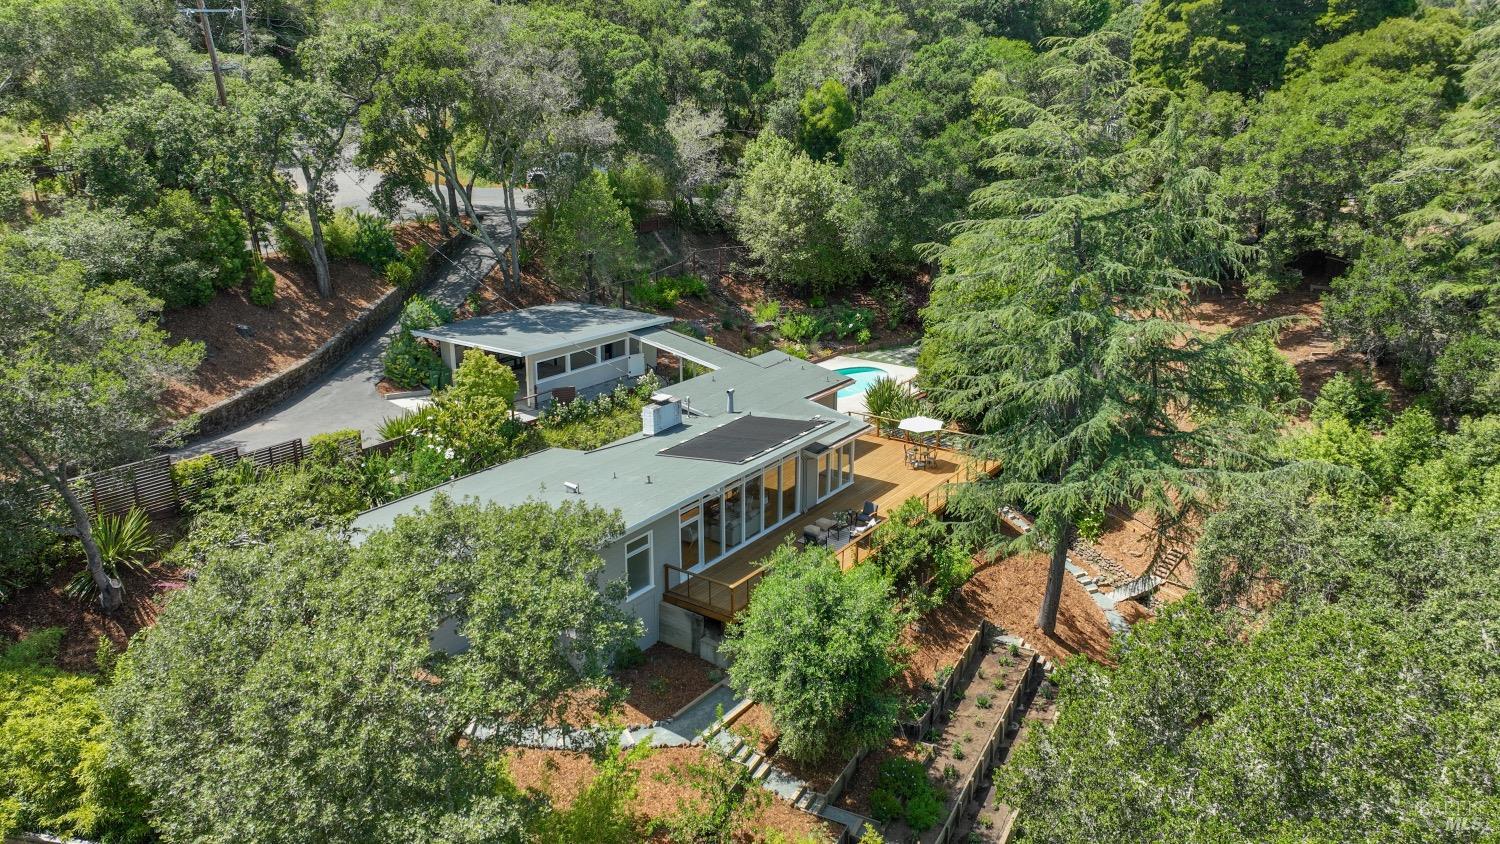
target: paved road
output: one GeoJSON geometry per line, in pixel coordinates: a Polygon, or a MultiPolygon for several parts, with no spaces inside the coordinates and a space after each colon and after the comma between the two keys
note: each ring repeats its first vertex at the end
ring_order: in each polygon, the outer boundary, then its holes
{"type": "MultiPolygon", "coordinates": [[[[191,456],[234,445],[245,451],[328,431],[349,428],[361,429],[367,443],[378,439],[377,429],[386,418],[406,412],[404,408],[380,397],[375,387],[381,377],[380,357],[397,331],[397,321],[394,317],[351,352],[338,367],[243,427],[189,445],[175,452],[179,456],[191,456]]],[[[471,239],[429,285],[426,294],[455,309],[496,263],[486,246],[471,239]]],[[[508,230],[503,209],[498,206],[481,208],[490,229],[502,238],[508,230]]],[[[530,194],[518,195],[519,203],[529,206],[530,194]]],[[[530,216],[529,212],[519,220],[524,227],[530,216]]]]}
{"type": "MultiPolygon", "coordinates": [[[[337,208],[348,208],[369,213],[376,213],[369,198],[379,179],[379,174],[372,171],[354,169],[338,170],[334,175],[335,192],[332,205],[337,208]]],[[[473,201],[476,206],[503,208],[502,189],[476,187],[473,191],[473,201]]],[[[431,213],[431,208],[424,203],[407,199],[398,213],[398,217],[408,219],[431,213]]],[[[288,174],[300,190],[306,190],[300,171],[288,170],[288,174]]],[[[529,192],[519,189],[518,194],[529,192]]]]}

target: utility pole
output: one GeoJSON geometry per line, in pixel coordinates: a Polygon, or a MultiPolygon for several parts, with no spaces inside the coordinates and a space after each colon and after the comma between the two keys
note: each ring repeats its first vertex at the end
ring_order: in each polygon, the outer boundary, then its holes
{"type": "Polygon", "coordinates": [[[218,102],[221,108],[227,108],[227,99],[218,56],[208,19],[208,13],[203,0],[197,0],[197,7],[203,39],[210,58],[211,66],[215,82],[218,102]]]}
{"type": "Polygon", "coordinates": [[[241,0],[240,9],[242,25],[242,45],[243,55],[241,67],[242,78],[248,79],[248,66],[252,49],[251,33],[248,21],[249,7],[249,0],[241,0]]]}

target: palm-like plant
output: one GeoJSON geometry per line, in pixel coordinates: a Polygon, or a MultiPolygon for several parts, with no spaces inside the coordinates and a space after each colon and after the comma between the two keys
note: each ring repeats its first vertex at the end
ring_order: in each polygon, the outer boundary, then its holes
{"type": "MultiPolygon", "coordinates": [[[[123,568],[143,572],[156,546],[145,512],[133,509],[124,515],[102,515],[93,517],[92,531],[106,570],[110,577],[118,579],[123,568]]],[[[97,587],[86,566],[75,574],[67,586],[68,593],[76,597],[85,598],[92,597],[97,587]]]]}
{"type": "Polygon", "coordinates": [[[890,377],[881,377],[873,382],[864,394],[866,409],[871,415],[883,418],[876,421],[883,433],[888,433],[895,428],[894,422],[884,420],[898,420],[917,414],[921,409],[921,402],[908,385],[901,383],[890,377]]]}

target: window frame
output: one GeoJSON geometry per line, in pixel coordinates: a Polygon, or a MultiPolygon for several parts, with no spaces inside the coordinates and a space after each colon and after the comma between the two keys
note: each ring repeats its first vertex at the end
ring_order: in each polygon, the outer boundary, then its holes
{"type": "Polygon", "coordinates": [[[547,380],[553,378],[560,377],[567,374],[570,370],[568,365],[569,355],[564,354],[545,359],[538,360],[535,365],[536,374],[535,376],[537,381],[547,380]],[[561,367],[559,371],[553,374],[547,375],[542,374],[542,366],[556,361],[559,362],[561,367]]]}
{"type": "Polygon", "coordinates": [[[652,530],[648,530],[638,536],[625,540],[623,544],[623,555],[625,567],[625,579],[627,586],[627,601],[638,599],[655,588],[654,565],[654,536],[652,530]],[[630,561],[632,557],[643,552],[646,554],[646,584],[638,589],[631,589],[631,582],[630,561]],[[633,551],[630,546],[642,540],[646,541],[644,546],[633,551]]]}
{"type": "Polygon", "coordinates": [[[577,371],[589,368],[600,364],[599,346],[592,346],[574,350],[566,355],[568,361],[569,371],[577,371]],[[581,355],[586,355],[589,361],[581,365],[577,363],[576,358],[581,355]]]}

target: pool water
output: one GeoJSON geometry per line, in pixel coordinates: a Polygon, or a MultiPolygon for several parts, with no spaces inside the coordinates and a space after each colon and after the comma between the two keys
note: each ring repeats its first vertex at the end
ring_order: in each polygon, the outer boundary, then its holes
{"type": "Polygon", "coordinates": [[[889,373],[882,369],[875,367],[858,366],[835,369],[837,373],[853,378],[852,384],[838,390],[837,398],[848,398],[863,395],[874,382],[882,378],[890,377],[889,373]]]}

